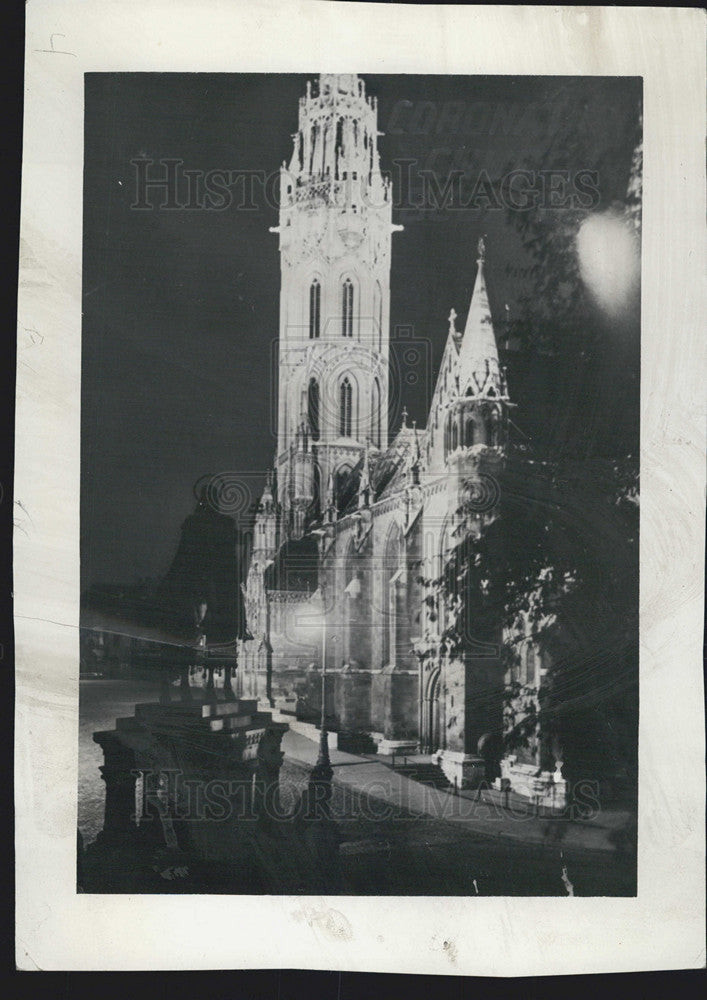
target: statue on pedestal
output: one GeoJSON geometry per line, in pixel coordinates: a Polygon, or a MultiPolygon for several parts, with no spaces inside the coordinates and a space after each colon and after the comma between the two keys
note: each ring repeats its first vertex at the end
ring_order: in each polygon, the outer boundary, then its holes
{"type": "MultiPolygon", "coordinates": [[[[246,625],[245,606],[241,584],[245,560],[244,541],[232,518],[219,512],[209,501],[208,487],[202,487],[195,510],[183,522],[178,550],[160,588],[159,613],[170,632],[184,639],[184,646],[178,653],[182,700],[190,700],[189,667],[196,663],[207,668],[207,692],[215,697],[214,668],[224,668],[224,700],[235,700],[232,684],[232,673],[237,667],[238,642],[251,637],[246,625]]],[[[162,700],[169,701],[169,680],[163,685],[162,700]]]]}

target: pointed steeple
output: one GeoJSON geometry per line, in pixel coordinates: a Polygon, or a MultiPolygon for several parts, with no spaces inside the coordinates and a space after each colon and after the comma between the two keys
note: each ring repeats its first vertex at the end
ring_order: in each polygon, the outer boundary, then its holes
{"type": "Polygon", "coordinates": [[[261,508],[268,513],[274,509],[273,480],[273,473],[271,469],[267,474],[261,500],[261,508]]]}
{"type": "Polygon", "coordinates": [[[254,529],[254,556],[262,562],[274,556],[276,550],[277,534],[277,510],[273,494],[273,472],[268,472],[262,495],[257,510],[254,529]]]}
{"type": "Polygon", "coordinates": [[[367,437],[366,441],[363,459],[363,464],[360,477],[358,491],[358,507],[368,507],[370,504],[371,488],[370,481],[369,456],[369,442],[367,437]]]}
{"type": "Polygon", "coordinates": [[[499,374],[499,357],[491,314],[484,272],[485,254],[485,244],[482,236],[478,243],[477,273],[458,360],[458,367],[461,393],[465,392],[473,377],[481,389],[490,374],[497,380],[499,374]]]}
{"type": "Polygon", "coordinates": [[[418,433],[415,420],[412,427],[413,435],[408,472],[410,480],[413,485],[419,485],[420,481],[420,473],[422,461],[418,433]]]}

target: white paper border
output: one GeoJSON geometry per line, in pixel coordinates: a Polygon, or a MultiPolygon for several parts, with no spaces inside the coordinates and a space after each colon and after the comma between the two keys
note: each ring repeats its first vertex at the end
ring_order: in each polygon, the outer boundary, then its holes
{"type": "Polygon", "coordinates": [[[705,100],[704,15],[698,10],[667,8],[418,7],[302,0],[298,2],[57,2],[30,0],[27,10],[26,77],[18,342],[16,510],[14,594],[17,653],[16,740],[17,964],[22,969],[82,969],[321,968],[450,974],[513,975],[689,968],[704,965],[704,743],[701,656],[704,535],[705,210],[704,143],[705,100]],[[83,107],[83,73],[94,71],[304,72],[627,75],[645,78],[641,476],[641,619],[639,891],[637,899],[515,898],[96,896],[75,894],[79,576],[79,464],[83,107]],[[325,918],[333,909],[348,932],[340,937],[325,918]]]}

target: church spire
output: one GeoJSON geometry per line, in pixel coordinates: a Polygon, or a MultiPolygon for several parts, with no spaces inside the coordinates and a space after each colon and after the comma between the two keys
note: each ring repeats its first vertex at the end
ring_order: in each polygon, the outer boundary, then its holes
{"type": "Polygon", "coordinates": [[[274,510],[273,481],[274,478],[272,470],[269,470],[266,476],[266,480],[261,499],[261,508],[268,513],[274,510]]]}
{"type": "Polygon", "coordinates": [[[462,338],[458,361],[460,388],[462,395],[474,382],[479,392],[490,377],[495,381],[500,377],[498,350],[494,330],[484,272],[485,258],[485,242],[482,236],[478,242],[477,271],[464,333],[462,338]]]}

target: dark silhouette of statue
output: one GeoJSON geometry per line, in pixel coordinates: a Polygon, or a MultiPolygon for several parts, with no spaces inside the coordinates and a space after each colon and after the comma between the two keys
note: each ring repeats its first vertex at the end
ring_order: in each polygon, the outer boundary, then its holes
{"type": "Polygon", "coordinates": [[[245,558],[243,538],[232,518],[217,511],[210,505],[205,487],[194,511],[183,522],[178,548],[161,588],[161,603],[173,629],[187,640],[199,641],[205,634],[207,646],[225,646],[247,637],[244,601],[242,587],[245,558]]]}
{"type": "MultiPolygon", "coordinates": [[[[232,518],[219,512],[209,503],[207,489],[203,488],[194,511],[182,524],[180,541],[172,563],[159,588],[159,616],[162,624],[183,646],[179,655],[183,698],[189,698],[188,665],[196,662],[204,664],[208,669],[207,691],[214,692],[213,671],[217,666],[225,668],[224,695],[227,700],[235,698],[231,684],[231,671],[237,667],[238,640],[253,638],[247,630],[242,584],[246,558],[244,539],[232,518]]],[[[164,700],[169,700],[169,693],[163,690],[164,700]]]]}

